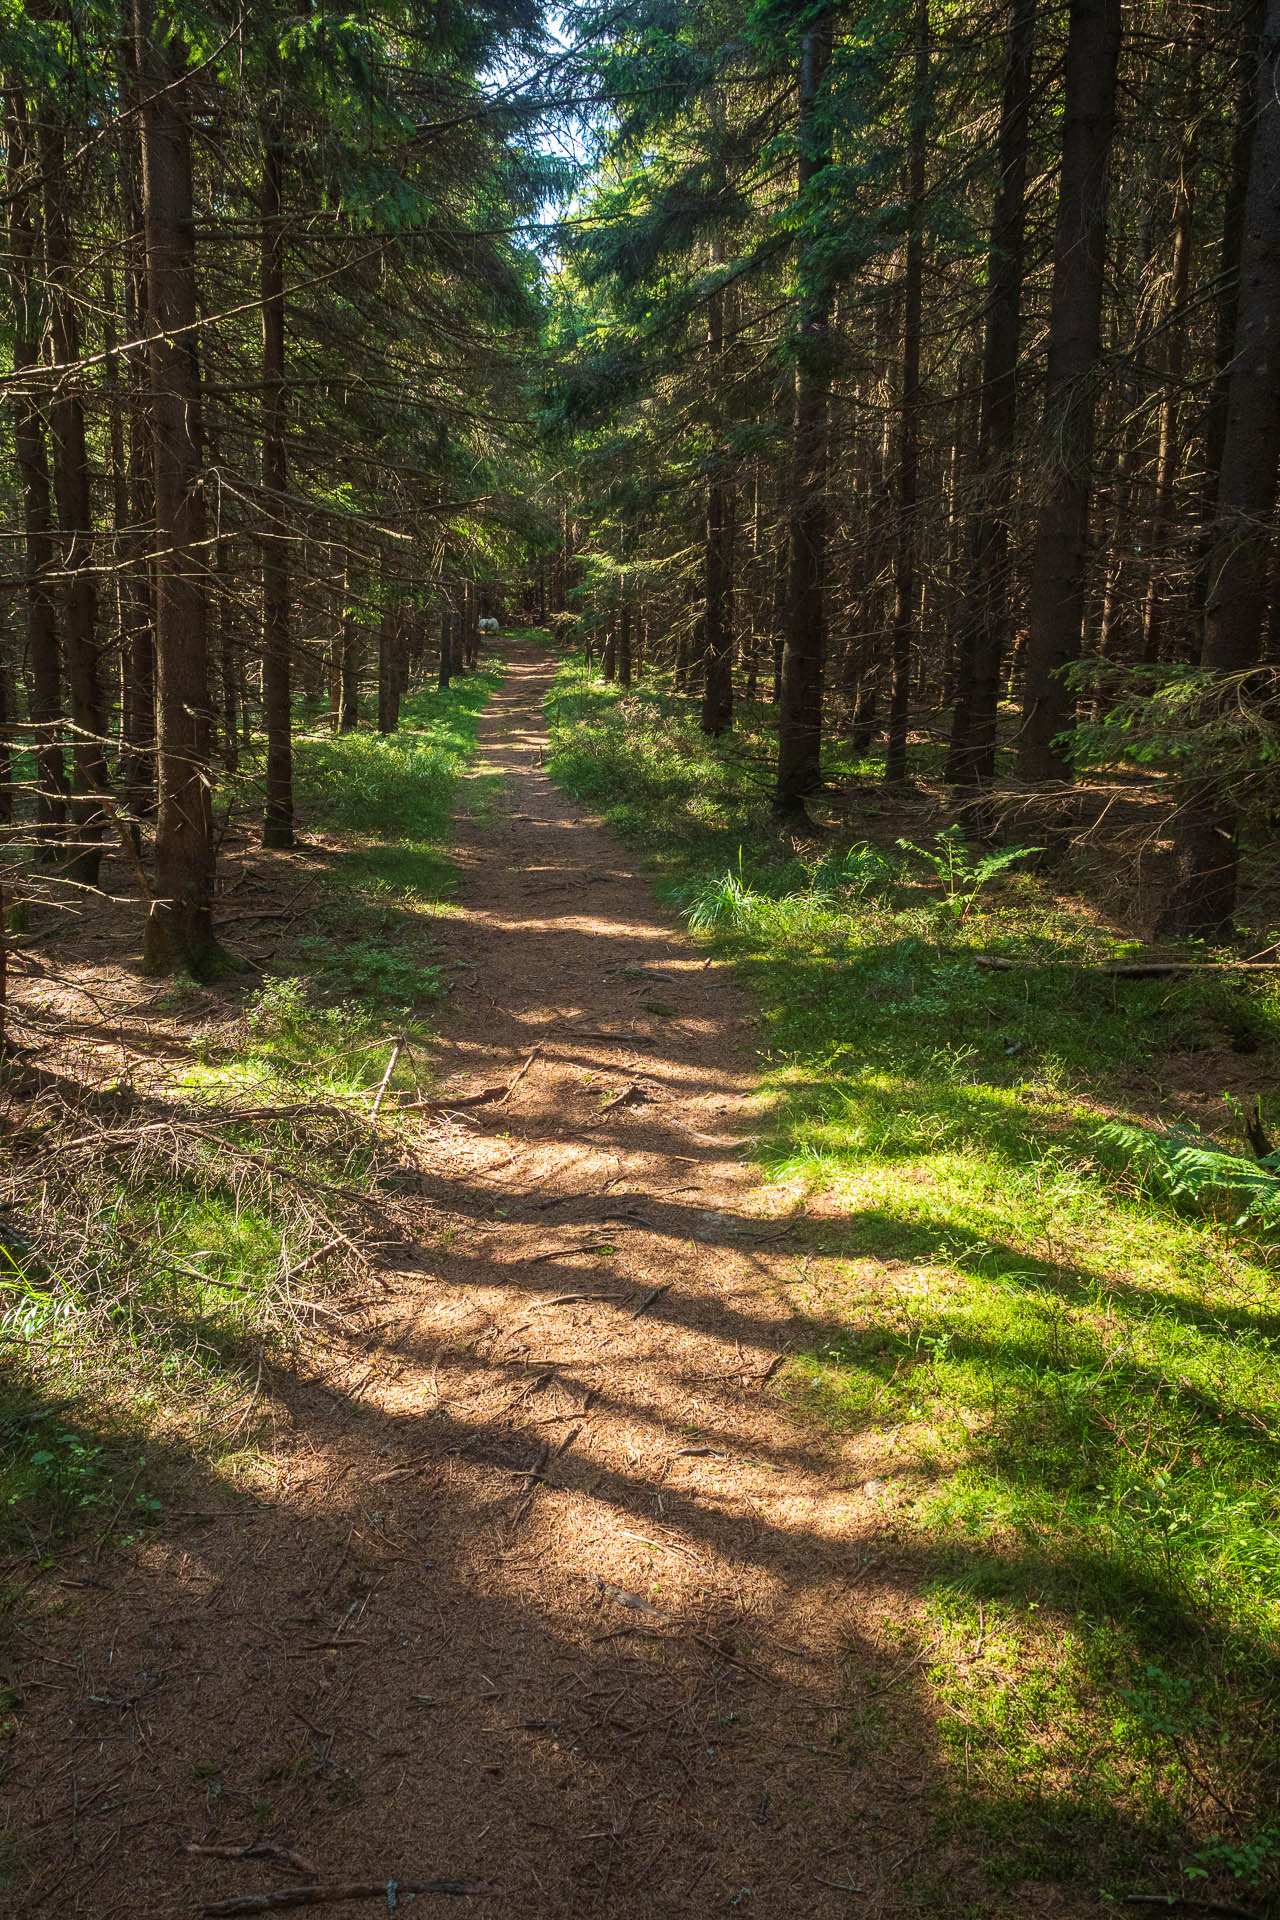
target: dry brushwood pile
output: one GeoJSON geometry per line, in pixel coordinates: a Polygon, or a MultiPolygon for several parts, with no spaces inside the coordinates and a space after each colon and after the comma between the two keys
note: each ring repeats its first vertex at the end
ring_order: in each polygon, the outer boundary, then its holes
{"type": "MultiPolygon", "coordinates": [[[[819,1218],[763,1187],[742,1156],[752,1122],[749,1007],[729,979],[678,935],[626,858],[541,772],[546,657],[524,651],[482,720],[480,773],[505,776],[501,808],[459,819],[462,909],[447,931],[459,974],[435,1054],[440,1083],[410,1113],[254,1112],[255,1147],[244,1145],[250,1103],[165,1099],[140,1076],[132,1097],[58,1118],[53,1085],[30,1098],[4,1195],[51,1263],[81,1258],[82,1224],[117,1183],[180,1170],[283,1210],[290,1268],[278,1293],[293,1309],[224,1413],[234,1443],[221,1471],[193,1452],[181,1494],[124,1548],[56,1554],[26,1586],[6,1679],[24,1695],[6,1786],[13,1831],[23,1833],[10,1910],[95,1916],[255,1913],[342,1902],[398,1907],[454,1894],[479,1913],[760,1911],[843,1915],[854,1888],[870,1912],[898,1912],[900,1871],[925,1845],[932,1756],[915,1703],[922,1658],[890,1436],[835,1440],[808,1426],[779,1397],[787,1354],[816,1331],[789,1302],[797,1255],[814,1282],[825,1272],[819,1218]],[[856,1728],[875,1710],[875,1763],[858,1766],[856,1728]],[[38,1150],[57,1120],[58,1153],[38,1150]]],[[[980,1871],[957,1853],[957,1885],[980,1871]]]]}

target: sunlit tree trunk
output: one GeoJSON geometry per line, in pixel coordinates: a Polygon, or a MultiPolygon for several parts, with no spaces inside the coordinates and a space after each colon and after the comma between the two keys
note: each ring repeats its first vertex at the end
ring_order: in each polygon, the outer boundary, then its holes
{"type": "MultiPolygon", "coordinates": [[[[780,695],[778,760],[774,804],[782,817],[803,815],[805,799],[820,780],[824,660],[826,631],[824,594],[828,536],[827,479],[827,425],[830,373],[827,365],[830,299],[822,266],[810,263],[816,283],[807,290],[795,338],[796,362],[789,539],[790,568],[780,695]]],[[[801,196],[830,162],[829,136],[820,130],[818,106],[832,51],[831,11],[824,7],[812,22],[803,44],[799,71],[798,173],[801,196]]]]}
{"type": "Polygon", "coordinates": [[[923,236],[929,61],[929,0],[916,0],[913,39],[913,85],[907,188],[909,230],[906,249],[902,349],[902,383],[897,498],[898,523],[895,560],[891,703],[886,746],[885,780],[893,784],[906,779],[913,640],[916,634],[916,571],[919,464],[919,425],[923,282],[923,236]]]}

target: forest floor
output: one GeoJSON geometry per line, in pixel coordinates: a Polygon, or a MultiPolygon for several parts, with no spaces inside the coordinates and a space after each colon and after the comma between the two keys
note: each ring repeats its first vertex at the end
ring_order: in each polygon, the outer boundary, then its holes
{"type": "MultiPolygon", "coordinates": [[[[670,1913],[891,1914],[919,1905],[923,1868],[952,1913],[985,1900],[977,1861],[934,1836],[929,1811],[937,1754],[924,1697],[909,1551],[884,1492],[893,1443],[870,1433],[849,1442],[774,1397],[780,1362],[815,1336],[786,1283],[817,1229],[743,1159],[756,1112],[748,999],[655,905],[648,879],[542,772],[550,659],[522,647],[481,720],[476,807],[458,815],[462,910],[447,926],[450,958],[467,964],[438,1036],[444,1087],[422,1151],[431,1203],[400,1202],[410,1238],[341,1342],[260,1373],[258,1463],[233,1492],[215,1476],[125,1548],[46,1561],[17,1617],[8,1801],[14,1852],[7,1912],[177,1916],[300,1878],[286,1864],[217,1857],[264,1837],[310,1861],[324,1881],[400,1884],[443,1879],[477,1911],[670,1913]]],[[[1069,1911],[1049,1889],[1025,1887],[1008,1911],[1069,1911]]]]}
{"type": "Polygon", "coordinates": [[[163,1916],[269,1911],[312,1880],[389,1909],[458,1895],[478,1914],[1084,1916],[1170,1896],[1252,1916],[1276,1910],[1278,1333],[1272,1301],[1276,1174],[1220,1155],[1252,1098],[1280,1099],[1280,998],[1270,976],[1107,977],[1143,944],[1120,918],[1024,854],[986,878],[939,827],[940,791],[884,792],[867,768],[838,768],[846,819],[807,841],[779,836],[762,789],[769,715],[745,707],[730,740],[713,745],[658,676],[625,693],[527,639],[505,639],[497,673],[414,697],[401,733],[299,740],[305,841],[288,856],[233,843],[221,912],[263,983],[157,989],[135,971],[136,909],[23,953],[17,1012],[46,1043],[10,1084],[17,1221],[68,1219],[42,1243],[86,1278],[60,1289],[13,1248],[0,1330],[49,1347],[45,1374],[0,1391],[1,1649],[0,1912],[163,1916]],[[1196,1140],[1197,1192],[1173,1194],[1159,1143],[1196,1140]]]}

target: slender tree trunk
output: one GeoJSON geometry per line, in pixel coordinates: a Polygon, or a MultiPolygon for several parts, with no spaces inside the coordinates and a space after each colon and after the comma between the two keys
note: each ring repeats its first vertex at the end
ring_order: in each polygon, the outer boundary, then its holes
{"type": "Polygon", "coordinates": [[[263,509],[269,531],[262,536],[262,614],[264,721],[266,736],[266,784],[262,839],[265,848],[288,848],[294,844],[292,774],[289,550],[285,503],[287,479],[283,184],[285,150],[280,124],[274,118],[265,132],[261,198],[261,284],[263,347],[262,469],[263,509]]]}
{"type": "Polygon", "coordinates": [[[987,263],[989,295],[985,323],[978,458],[979,507],[973,537],[969,595],[962,613],[962,669],[947,767],[947,780],[965,789],[986,784],[994,778],[1001,672],[1009,638],[1009,526],[1013,508],[1017,422],[1017,370],[1021,324],[1029,109],[1038,0],[1013,0],[1006,54],[998,148],[998,178],[987,263]]]}
{"type": "MultiPolygon", "coordinates": [[[[148,372],[139,355],[129,356],[128,457],[129,526],[122,578],[122,647],[127,657],[122,731],[124,740],[123,782],[129,810],[136,823],[153,812],[155,804],[155,696],[153,550],[154,509],[151,425],[147,411],[148,372]]],[[[148,314],[141,192],[136,145],[128,142],[121,164],[121,188],[126,224],[124,291],[125,329],[130,341],[145,335],[148,314]]],[[[123,90],[130,102],[137,99],[135,50],[127,35],[122,47],[123,90]]]]}
{"type": "MultiPolygon", "coordinates": [[[[15,456],[23,505],[25,562],[24,567],[31,710],[36,758],[35,814],[38,827],[47,830],[65,822],[66,770],[60,737],[61,677],[56,607],[51,577],[57,565],[44,427],[35,394],[16,385],[13,411],[15,456]]],[[[36,175],[35,152],[26,100],[20,89],[8,89],[5,124],[9,205],[10,286],[14,313],[14,370],[19,376],[37,368],[39,360],[39,298],[35,286],[35,227],[31,185],[36,175]]]]}
{"type": "Polygon", "coordinates": [[[624,573],[622,582],[617,624],[617,676],[619,685],[625,689],[631,687],[633,670],[632,625],[632,611],[629,583],[624,573]]]}
{"type": "MultiPolygon", "coordinates": [[[[106,791],[105,708],[99,673],[93,516],[82,390],[76,375],[68,373],[56,380],[49,410],[54,494],[62,537],[63,603],[63,649],[73,733],[72,817],[79,846],[66,865],[67,876],[92,889],[98,885],[101,852],[96,845],[106,820],[99,796],[106,791]]],[[[81,357],[76,303],[78,271],[73,261],[66,203],[68,189],[64,129],[59,121],[45,120],[39,149],[44,180],[45,252],[50,294],[51,346],[55,365],[72,369],[81,357]]]]}
{"type": "Polygon", "coordinates": [[[1080,655],[1086,591],[1085,580],[1095,409],[1095,383],[1100,353],[1107,224],[1107,187],[1121,31],[1121,0],[1071,0],[1064,104],[1063,149],[1049,334],[1047,384],[1042,436],[1051,464],[1044,480],[1031,572],[1020,771],[1030,781],[1070,778],[1070,759],[1060,740],[1074,717],[1075,701],[1063,673],[1080,655]]]}
{"type": "MultiPolygon", "coordinates": [[[[807,291],[796,333],[796,373],[789,541],[790,567],[784,654],[781,672],[778,762],[774,805],[783,818],[804,816],[806,797],[820,781],[825,630],[824,579],[828,545],[827,460],[829,294],[822,262],[805,263],[816,283],[807,291]]],[[[831,9],[823,7],[804,38],[799,74],[798,179],[801,196],[832,162],[828,138],[819,128],[818,105],[833,47],[831,9]]]]}
{"type": "MultiPolygon", "coordinates": [[[[16,717],[13,679],[6,641],[0,644],[0,826],[11,826],[14,818],[12,723],[16,717]]],[[[3,938],[3,914],[0,910],[0,938],[3,938]]]]}
{"type": "MultiPolygon", "coordinates": [[[[1205,607],[1201,666],[1222,683],[1224,701],[1234,703],[1246,694],[1239,677],[1258,662],[1267,603],[1280,444],[1280,108],[1280,0],[1268,0],[1255,65],[1255,127],[1243,221],[1236,332],[1227,396],[1227,412],[1205,607]]],[[[1239,862],[1237,809],[1216,778],[1198,782],[1185,796],[1177,835],[1178,877],[1165,919],[1168,930],[1210,938],[1230,934],[1235,908],[1239,862]]]]}
{"type": "Polygon", "coordinates": [[[1192,156],[1189,145],[1180,173],[1175,211],[1175,228],[1168,303],[1169,343],[1167,347],[1165,389],[1160,410],[1155,494],[1147,539],[1150,552],[1150,567],[1143,609],[1141,659],[1154,664],[1160,657],[1163,607],[1162,568],[1167,565],[1166,549],[1170,534],[1174,488],[1179,460],[1178,403],[1184,368],[1185,324],[1178,315],[1188,292],[1193,235],[1192,203],[1190,187],[1192,156]]]}
{"type": "Polygon", "coordinates": [[[149,971],[206,973],[220,958],[213,934],[214,847],[208,777],[210,732],[207,642],[206,523],[199,431],[201,393],[194,350],[197,304],[190,123],[191,106],[185,45],[176,33],[158,39],[150,0],[135,0],[150,336],[150,417],[153,431],[156,538],[156,638],[159,801],[155,853],[155,902],[147,923],[143,962],[149,971]]]}
{"type": "Polygon", "coordinates": [[[891,785],[906,780],[913,641],[916,634],[915,602],[918,501],[920,380],[923,288],[923,225],[929,73],[929,0],[916,0],[913,43],[913,92],[907,187],[909,227],[906,251],[902,348],[903,364],[897,497],[898,523],[894,574],[893,675],[884,778],[891,785]]]}
{"type": "Polygon", "coordinates": [[[380,615],[378,641],[378,731],[386,736],[396,731],[399,724],[399,693],[398,637],[395,608],[385,604],[380,615]]]}
{"type": "Polygon", "coordinates": [[[1227,424],[1230,377],[1235,348],[1240,288],[1240,263],[1256,121],[1257,59],[1266,0],[1250,0],[1241,23],[1241,37],[1236,62],[1237,90],[1233,137],[1222,221],[1218,300],[1215,319],[1214,383],[1204,423],[1203,517],[1206,522],[1198,591],[1201,612],[1206,591],[1208,554],[1213,542],[1219,483],[1227,424]]]}
{"type": "MultiPolygon", "coordinates": [[[[721,391],[724,378],[724,294],[717,289],[708,300],[707,335],[708,387],[713,409],[713,469],[708,481],[704,546],[704,610],[705,676],[700,728],[707,736],[718,737],[731,726],[733,711],[732,653],[733,649],[732,593],[733,589],[734,488],[726,473],[727,451],[722,444],[721,391]]],[[[719,265],[719,245],[713,247],[711,266],[719,265]]]]}
{"type": "Polygon", "coordinates": [[[342,594],[343,600],[340,645],[341,670],[340,733],[356,732],[359,724],[359,688],[361,665],[361,647],[360,630],[351,601],[352,584],[349,561],[344,569],[342,594]]]}
{"type": "Polygon", "coordinates": [[[438,683],[440,690],[446,690],[450,687],[453,665],[453,635],[454,617],[451,610],[446,606],[441,609],[440,622],[440,658],[438,683]]]}

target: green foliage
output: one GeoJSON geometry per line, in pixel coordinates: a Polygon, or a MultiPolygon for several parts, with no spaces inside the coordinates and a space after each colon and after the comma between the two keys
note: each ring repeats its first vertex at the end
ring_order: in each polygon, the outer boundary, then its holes
{"type": "Polygon", "coordinates": [[[899,839],[896,845],[915,856],[936,874],[943,886],[943,898],[938,904],[939,914],[961,921],[967,916],[988,881],[1042,850],[1038,848],[1009,847],[996,849],[974,858],[970,853],[962,827],[952,826],[936,834],[933,849],[922,848],[905,839],[899,839]]]}
{"type": "Polygon", "coordinates": [[[1237,1227],[1252,1223],[1272,1227],[1280,1223],[1280,1152],[1257,1159],[1245,1159],[1205,1136],[1148,1129],[1120,1120],[1111,1120],[1098,1129],[1098,1144],[1121,1160],[1149,1189],[1193,1210],[1231,1217],[1237,1227]]]}

